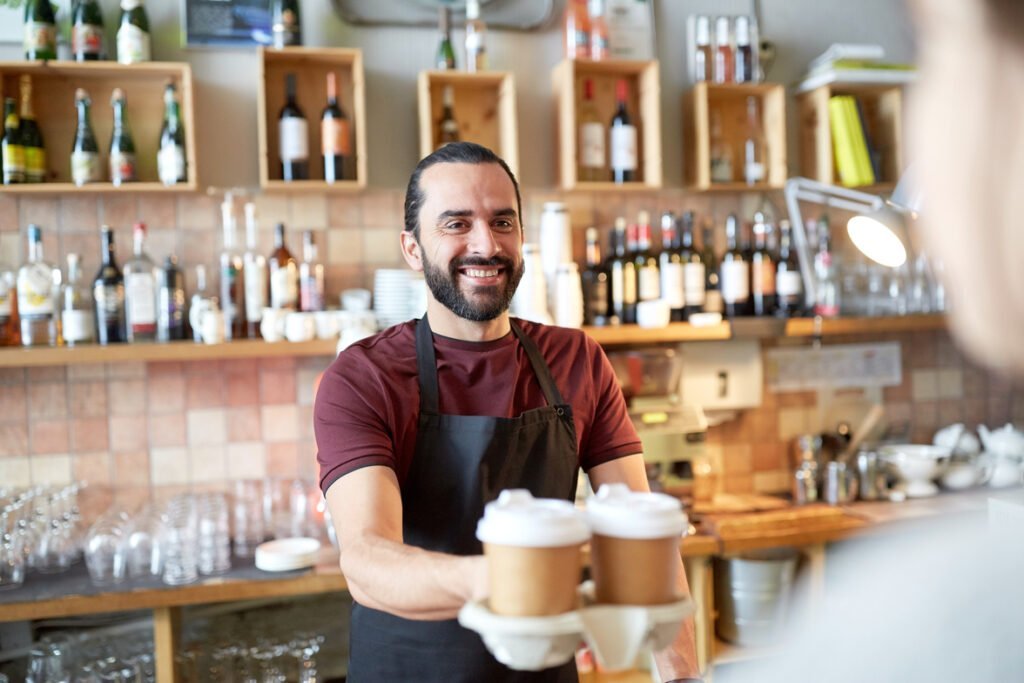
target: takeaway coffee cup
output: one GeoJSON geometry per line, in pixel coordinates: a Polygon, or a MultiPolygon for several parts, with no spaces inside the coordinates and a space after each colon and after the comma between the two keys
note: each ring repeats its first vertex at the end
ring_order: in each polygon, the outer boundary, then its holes
{"type": "Polygon", "coordinates": [[[572,611],[576,606],[576,588],[580,578],[582,545],[590,536],[584,517],[570,502],[560,500],[535,498],[525,489],[504,490],[496,500],[486,505],[484,515],[477,525],[477,538],[483,543],[488,565],[490,591],[489,606],[493,613],[510,616],[546,616],[572,611]]]}
{"type": "Polygon", "coordinates": [[[664,494],[631,491],[625,484],[603,485],[596,495],[587,500],[586,513],[592,534],[591,547],[591,564],[597,603],[625,605],[655,605],[673,602],[679,599],[676,590],[680,540],[688,526],[679,500],[664,494]]]}

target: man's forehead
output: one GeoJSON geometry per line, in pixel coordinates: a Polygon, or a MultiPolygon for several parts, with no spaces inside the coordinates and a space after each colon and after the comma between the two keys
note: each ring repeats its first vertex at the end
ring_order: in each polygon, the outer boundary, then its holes
{"type": "Polygon", "coordinates": [[[485,191],[488,196],[508,193],[514,200],[515,188],[511,179],[500,165],[492,162],[476,163],[454,162],[442,162],[433,165],[424,170],[421,176],[419,185],[429,202],[431,190],[447,190],[449,195],[453,194],[460,197],[466,197],[471,190],[485,191]]]}

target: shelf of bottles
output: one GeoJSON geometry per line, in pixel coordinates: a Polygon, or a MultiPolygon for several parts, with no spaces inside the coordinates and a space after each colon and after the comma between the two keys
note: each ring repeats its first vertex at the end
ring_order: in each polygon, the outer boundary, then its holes
{"type": "Polygon", "coordinates": [[[716,191],[729,192],[781,190],[787,178],[785,115],[785,89],[781,84],[761,83],[717,83],[700,82],[683,95],[683,107],[685,154],[685,183],[695,191],[716,191]]]}
{"type": "Polygon", "coordinates": [[[518,175],[518,136],[516,118],[516,89],[513,74],[506,72],[483,72],[473,73],[448,70],[444,71],[422,71],[418,77],[418,109],[421,157],[425,156],[441,145],[457,140],[475,142],[493,150],[506,161],[513,172],[518,175]]]}
{"type": "MultiPolygon", "coordinates": [[[[107,61],[75,62],[52,61],[40,62],[0,62],[0,96],[13,99],[18,103],[15,120],[5,115],[6,122],[23,119],[27,106],[41,139],[45,153],[45,169],[36,181],[1,185],[0,193],[21,194],[56,194],[110,192],[172,192],[195,191],[197,187],[193,91],[191,68],[188,64],[157,62],[122,64],[107,61]],[[168,108],[165,101],[169,84],[177,109],[180,147],[184,157],[183,163],[159,162],[168,108]],[[73,150],[82,151],[83,146],[75,143],[82,138],[80,94],[87,96],[90,102],[88,117],[96,156],[86,163],[80,160],[73,165],[73,150]],[[124,134],[115,136],[116,91],[123,95],[124,116],[129,122],[131,146],[126,146],[124,134]],[[162,182],[160,169],[172,167],[181,172],[165,173],[162,182]]],[[[5,130],[5,139],[11,141],[10,130],[5,130]]]]}
{"type": "Polygon", "coordinates": [[[259,108],[258,117],[260,184],[264,190],[310,191],[350,191],[364,188],[367,180],[366,155],[364,70],[362,53],[359,49],[335,48],[284,47],[280,49],[260,48],[259,108]]]}
{"type": "Polygon", "coordinates": [[[659,189],[662,183],[659,65],[656,61],[566,59],[556,66],[552,75],[557,111],[559,184],[565,190],[617,191],[659,189]]]}

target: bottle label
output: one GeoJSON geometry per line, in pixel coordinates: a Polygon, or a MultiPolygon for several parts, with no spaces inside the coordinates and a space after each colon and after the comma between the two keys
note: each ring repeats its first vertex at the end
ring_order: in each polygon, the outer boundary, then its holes
{"type": "Polygon", "coordinates": [[[312,275],[303,278],[300,287],[301,311],[318,311],[323,310],[323,296],[317,278],[312,275]]]}
{"type": "Polygon", "coordinates": [[[24,46],[26,53],[55,53],[56,49],[56,26],[47,22],[27,21],[24,27],[24,46]]]}
{"type": "Polygon", "coordinates": [[[125,152],[118,150],[112,150],[109,156],[110,174],[111,182],[116,185],[125,182],[131,182],[136,180],[136,163],[134,154],[125,152]]]}
{"type": "Polygon", "coordinates": [[[92,313],[86,310],[65,310],[61,312],[62,335],[65,341],[69,343],[91,341],[94,337],[94,323],[92,313]]]}
{"type": "Polygon", "coordinates": [[[171,143],[163,146],[158,153],[158,174],[161,182],[165,185],[172,185],[185,180],[185,156],[183,148],[177,144],[171,143]]]}
{"type": "Polygon", "coordinates": [[[728,183],[733,181],[733,172],[731,160],[726,156],[711,158],[710,167],[711,182],[716,183],[728,183]]]}
{"type": "Polygon", "coordinates": [[[3,180],[5,184],[23,182],[25,178],[25,169],[24,148],[20,145],[6,144],[3,149],[3,180]]]}
{"type": "Polygon", "coordinates": [[[706,290],[705,299],[703,310],[710,313],[723,313],[723,304],[721,292],[718,290],[706,290]]]}
{"type": "Polygon", "coordinates": [[[103,32],[102,27],[90,24],[73,25],[71,34],[72,50],[73,55],[95,55],[99,56],[102,52],[103,38],[103,32]]]}
{"type": "Polygon", "coordinates": [[[745,180],[747,184],[751,184],[763,182],[765,178],[765,169],[764,164],[756,161],[747,161],[744,166],[745,174],[745,180]]]}
{"type": "Polygon", "coordinates": [[[123,309],[124,290],[122,286],[113,284],[105,284],[101,282],[95,285],[93,295],[97,310],[99,322],[106,326],[120,323],[123,309]]]}
{"type": "Polygon", "coordinates": [[[308,125],[305,119],[294,117],[287,117],[279,121],[279,149],[280,157],[283,162],[298,161],[305,161],[309,158],[308,137],[308,125]]]}
{"type": "Polygon", "coordinates": [[[781,270],[776,273],[776,290],[779,297],[788,301],[795,300],[802,294],[803,288],[802,277],[800,271],[788,270],[783,271],[781,270]]]}
{"type": "Polygon", "coordinates": [[[720,286],[722,299],[727,304],[732,304],[746,302],[749,298],[749,284],[748,279],[749,271],[748,264],[744,261],[737,260],[735,261],[726,261],[721,264],[721,279],[720,286]]]}
{"type": "Polygon", "coordinates": [[[48,266],[39,262],[28,264],[21,269],[18,275],[17,282],[18,310],[21,316],[28,317],[52,315],[54,310],[53,293],[53,270],[48,266]]]}
{"type": "Polygon", "coordinates": [[[661,295],[659,269],[652,266],[639,267],[637,279],[638,284],[637,301],[646,301],[659,299],[661,295]]]}
{"type": "Polygon", "coordinates": [[[40,147],[23,147],[25,164],[24,169],[25,178],[29,182],[44,182],[46,175],[46,158],[44,149],[40,147]]]}
{"type": "Polygon", "coordinates": [[[124,64],[130,64],[151,61],[150,34],[133,24],[122,24],[117,33],[117,52],[118,62],[124,64]]]}
{"type": "Polygon", "coordinates": [[[128,318],[128,325],[134,333],[151,332],[155,329],[156,319],[156,292],[155,283],[151,273],[141,272],[129,274],[126,279],[126,311],[128,318]]]}
{"type": "Polygon", "coordinates": [[[671,309],[679,309],[683,307],[685,303],[684,286],[684,269],[683,264],[677,263],[663,263],[660,270],[661,276],[661,289],[662,297],[671,309]]]}
{"type": "Polygon", "coordinates": [[[604,126],[599,122],[590,122],[580,125],[580,162],[582,167],[603,169],[606,163],[605,159],[606,155],[604,126]]]}
{"type": "Polygon", "coordinates": [[[263,310],[266,305],[267,294],[266,293],[268,285],[266,263],[260,258],[246,258],[244,269],[246,320],[251,323],[261,322],[263,310]]]}
{"type": "Polygon", "coordinates": [[[637,129],[631,125],[613,126],[611,130],[611,167],[618,170],[635,171],[637,167],[637,129]]]}
{"type": "Polygon", "coordinates": [[[71,169],[72,181],[77,185],[81,185],[92,182],[98,182],[102,180],[102,168],[99,154],[95,152],[79,151],[73,151],[71,155],[71,169]]]}
{"type": "Polygon", "coordinates": [[[291,308],[296,308],[298,296],[297,285],[297,273],[294,265],[290,264],[285,267],[278,268],[271,273],[270,289],[271,297],[271,307],[276,309],[291,308]]]}
{"type": "Polygon", "coordinates": [[[324,156],[332,156],[339,155],[347,157],[351,155],[351,142],[349,121],[345,119],[322,119],[321,126],[322,152],[324,156]]]}
{"type": "Polygon", "coordinates": [[[774,295],[776,290],[775,273],[775,266],[766,258],[763,262],[752,265],[752,286],[755,293],[763,295],[774,295]]]}
{"type": "Polygon", "coordinates": [[[706,271],[704,263],[696,263],[690,262],[683,265],[684,280],[685,302],[685,306],[703,306],[706,300],[705,291],[705,283],[706,271]]]}

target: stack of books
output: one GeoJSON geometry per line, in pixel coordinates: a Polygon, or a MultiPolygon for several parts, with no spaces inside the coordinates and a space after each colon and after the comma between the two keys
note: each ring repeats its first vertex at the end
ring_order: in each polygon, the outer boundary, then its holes
{"type": "Polygon", "coordinates": [[[806,92],[828,84],[837,83],[885,84],[905,84],[913,81],[917,73],[912,65],[884,62],[884,51],[881,46],[866,44],[833,44],[825,52],[810,63],[807,74],[797,87],[797,93],[806,92]]]}
{"type": "Polygon", "coordinates": [[[862,105],[852,96],[832,96],[829,101],[829,116],[835,163],[841,184],[847,187],[873,185],[882,174],[879,165],[880,156],[877,150],[872,144],[864,118],[862,105]]]}

